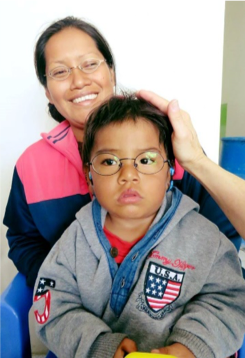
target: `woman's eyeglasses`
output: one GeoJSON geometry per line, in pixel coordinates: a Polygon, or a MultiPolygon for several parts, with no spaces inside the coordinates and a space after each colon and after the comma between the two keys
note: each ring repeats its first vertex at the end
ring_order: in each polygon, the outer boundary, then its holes
{"type": "MultiPolygon", "coordinates": [[[[104,62],[107,62],[103,59],[87,59],[77,66],[72,67],[68,67],[64,65],[63,66],[59,66],[53,69],[48,73],[48,76],[52,78],[59,81],[67,79],[71,73],[73,69],[78,69],[87,74],[90,74],[96,71],[100,65],[104,62]]],[[[47,76],[47,75],[43,75],[46,76],[47,76]]]]}

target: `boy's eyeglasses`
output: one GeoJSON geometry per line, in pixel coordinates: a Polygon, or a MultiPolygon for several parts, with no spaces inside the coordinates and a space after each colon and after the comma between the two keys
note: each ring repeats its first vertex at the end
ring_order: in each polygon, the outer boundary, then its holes
{"type": "Polygon", "coordinates": [[[169,161],[164,159],[160,153],[152,151],[147,151],[142,153],[141,153],[135,158],[123,158],[119,159],[116,155],[109,153],[104,153],[96,155],[88,164],[91,165],[96,173],[103,176],[109,176],[117,173],[121,169],[123,164],[122,161],[127,160],[132,160],[134,161],[133,165],[137,171],[143,174],[155,174],[159,172],[163,167],[165,163],[169,163],[169,161]]]}
{"type": "MultiPolygon", "coordinates": [[[[59,66],[53,69],[48,73],[48,76],[52,78],[59,81],[67,79],[71,73],[73,69],[78,69],[84,72],[85,73],[90,74],[96,71],[101,64],[101,63],[106,62],[104,59],[87,59],[77,66],[72,67],[68,67],[64,65],[63,66],[59,66]]],[[[47,76],[47,75],[43,75],[46,76],[47,76]]]]}

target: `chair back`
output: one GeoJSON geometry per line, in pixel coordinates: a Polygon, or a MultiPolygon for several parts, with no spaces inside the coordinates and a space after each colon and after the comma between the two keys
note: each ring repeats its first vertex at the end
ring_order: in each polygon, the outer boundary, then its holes
{"type": "Polygon", "coordinates": [[[245,179],[245,137],[226,137],[221,139],[222,141],[222,145],[220,159],[220,163],[221,167],[222,167],[228,171],[244,179],[245,179]]]}

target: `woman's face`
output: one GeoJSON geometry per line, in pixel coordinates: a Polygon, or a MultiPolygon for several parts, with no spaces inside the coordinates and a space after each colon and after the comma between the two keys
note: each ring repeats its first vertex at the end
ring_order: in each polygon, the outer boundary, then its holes
{"type": "Polygon", "coordinates": [[[64,80],[58,81],[48,76],[48,73],[55,68],[62,65],[69,67],[75,67],[82,63],[84,59],[94,58],[103,60],[103,56],[97,48],[93,39],[83,31],[75,28],[66,28],[50,38],[46,45],[45,52],[47,82],[46,95],[50,103],[54,105],[59,112],[69,121],[77,140],[82,141],[85,122],[89,113],[102,102],[113,94],[113,86],[115,85],[114,72],[105,62],[102,62],[95,72],[89,74],[83,72],[79,69],[73,69],[68,77],[64,80]]]}

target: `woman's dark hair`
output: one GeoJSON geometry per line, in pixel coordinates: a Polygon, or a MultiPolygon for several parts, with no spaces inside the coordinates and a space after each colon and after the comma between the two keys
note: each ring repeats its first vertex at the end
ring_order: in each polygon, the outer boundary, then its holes
{"type": "MultiPolygon", "coordinates": [[[[63,30],[67,28],[75,28],[80,30],[89,35],[94,41],[98,49],[101,53],[105,59],[108,66],[115,71],[115,63],[113,55],[109,45],[106,40],[98,30],[92,25],[78,18],[71,16],[69,16],[53,23],[42,33],[38,40],[36,44],[34,55],[34,61],[36,73],[39,80],[42,85],[46,88],[47,84],[47,80],[45,74],[46,66],[45,51],[46,45],[49,39],[54,35],[63,30]]],[[[49,111],[52,117],[59,122],[61,122],[65,119],[57,110],[53,104],[49,103],[49,111]]]]}
{"type": "Polygon", "coordinates": [[[85,127],[84,135],[82,159],[84,164],[84,166],[91,161],[91,153],[93,148],[96,135],[101,129],[112,123],[122,123],[128,120],[132,120],[136,122],[140,117],[150,122],[158,129],[159,135],[159,143],[163,145],[166,152],[167,158],[170,162],[171,165],[174,165],[174,156],[171,139],[171,135],[173,131],[172,126],[167,116],[154,106],[142,98],[137,98],[134,93],[126,93],[124,92],[122,96],[114,96],[95,109],[90,115],[85,127]]]}

